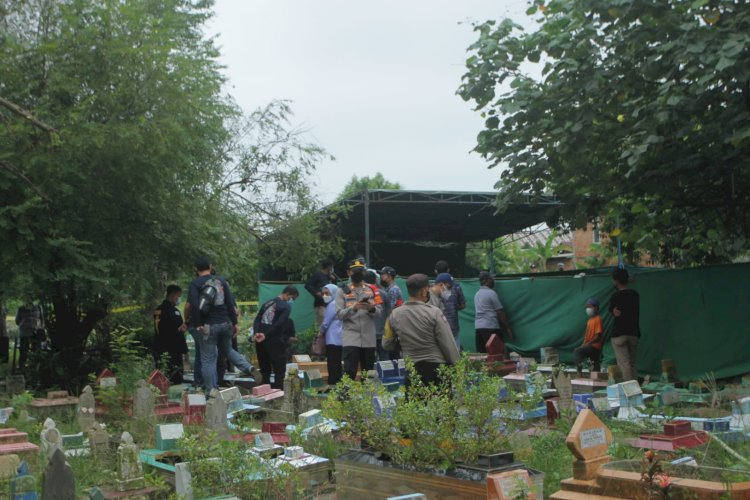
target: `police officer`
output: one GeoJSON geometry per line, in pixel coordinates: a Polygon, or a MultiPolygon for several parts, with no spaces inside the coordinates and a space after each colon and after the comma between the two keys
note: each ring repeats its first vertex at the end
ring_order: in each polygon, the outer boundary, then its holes
{"type": "Polygon", "coordinates": [[[439,368],[444,365],[451,365],[459,359],[460,354],[449,324],[440,309],[428,304],[430,284],[427,276],[423,274],[414,274],[407,279],[406,284],[410,299],[402,306],[392,312],[387,322],[383,344],[386,349],[393,350],[399,343],[404,356],[411,358],[418,376],[424,385],[441,383],[438,373],[439,368]]]}
{"type": "Polygon", "coordinates": [[[165,300],[154,310],[154,324],[155,334],[153,354],[158,366],[164,353],[168,354],[167,364],[167,376],[173,384],[181,384],[183,380],[183,360],[187,360],[188,350],[185,335],[187,327],[177,306],[180,302],[182,291],[179,286],[172,284],[167,287],[165,300]]]}

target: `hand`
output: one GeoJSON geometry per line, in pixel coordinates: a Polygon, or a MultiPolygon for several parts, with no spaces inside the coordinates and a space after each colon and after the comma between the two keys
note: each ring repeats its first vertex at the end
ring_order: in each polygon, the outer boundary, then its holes
{"type": "Polygon", "coordinates": [[[179,327],[179,331],[183,333],[187,331],[188,327],[189,326],[185,323],[184,323],[179,327]]]}
{"type": "Polygon", "coordinates": [[[614,317],[620,317],[622,313],[621,314],[621,310],[617,307],[615,307],[614,309],[613,307],[612,313],[614,317]]]}
{"type": "Polygon", "coordinates": [[[236,336],[238,334],[239,330],[239,326],[240,325],[237,324],[233,325],[233,336],[236,336]]]}
{"type": "Polygon", "coordinates": [[[266,339],[265,334],[261,333],[256,333],[254,336],[254,341],[257,343],[263,342],[266,339]]]}
{"type": "Polygon", "coordinates": [[[360,310],[369,310],[371,306],[370,305],[369,303],[357,302],[354,306],[355,309],[360,310]]]}

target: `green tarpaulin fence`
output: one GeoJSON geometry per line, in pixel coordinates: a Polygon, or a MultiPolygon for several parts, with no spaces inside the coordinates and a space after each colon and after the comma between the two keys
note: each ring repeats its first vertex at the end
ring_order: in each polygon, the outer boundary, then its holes
{"type": "MultiPolygon", "coordinates": [[[[674,359],[681,379],[698,379],[712,371],[718,379],[750,373],[750,286],[750,263],[690,269],[670,270],[635,269],[631,271],[631,287],[639,292],[641,299],[641,337],[638,347],[638,370],[641,375],[659,376],[661,359],[674,359]]],[[[582,341],[586,321],[585,300],[592,296],[599,299],[608,340],[612,319],[607,310],[610,297],[614,294],[610,274],[589,270],[583,278],[570,275],[498,280],[495,289],[506,309],[516,337],[509,345],[511,349],[528,356],[538,357],[540,347],[554,346],[560,349],[561,362],[573,364],[572,352],[582,341]]],[[[467,298],[467,308],[460,313],[461,343],[465,350],[475,351],[473,297],[479,287],[478,280],[459,280],[467,298]]],[[[298,330],[309,328],[313,323],[312,297],[299,284],[300,298],[294,303],[292,315],[298,330]]],[[[261,303],[280,293],[285,284],[261,283],[260,296],[261,303]]],[[[608,341],[603,352],[605,365],[615,362],[611,347],[608,341]]],[[[399,285],[405,293],[404,281],[400,279],[399,285]]]]}

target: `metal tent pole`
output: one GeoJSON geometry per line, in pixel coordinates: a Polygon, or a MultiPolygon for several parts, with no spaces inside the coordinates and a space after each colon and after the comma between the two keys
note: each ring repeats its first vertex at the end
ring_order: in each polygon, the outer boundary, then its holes
{"type": "Polygon", "coordinates": [[[363,194],[364,196],[364,201],[365,235],[365,259],[368,266],[371,266],[370,257],[370,213],[369,209],[370,207],[369,192],[366,187],[363,194]]]}

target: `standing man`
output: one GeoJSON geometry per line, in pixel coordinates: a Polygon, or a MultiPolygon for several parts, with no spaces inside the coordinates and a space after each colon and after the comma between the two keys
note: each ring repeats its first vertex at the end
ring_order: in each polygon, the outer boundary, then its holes
{"type": "Polygon", "coordinates": [[[293,331],[288,334],[287,330],[294,327],[290,317],[293,302],[300,294],[295,286],[286,286],[280,295],[264,303],[259,310],[254,321],[254,336],[260,369],[264,383],[269,383],[276,389],[283,389],[286,368],[288,340],[293,331]],[[274,375],[274,382],[270,383],[272,371],[274,375]]]}
{"type": "Polygon", "coordinates": [[[200,357],[203,386],[207,394],[213,389],[218,389],[219,383],[217,376],[217,360],[220,349],[231,363],[238,367],[243,374],[251,377],[253,368],[247,360],[231,347],[231,338],[238,330],[236,309],[232,306],[235,302],[228,284],[224,278],[218,275],[211,275],[211,263],[206,257],[196,259],[195,268],[198,276],[191,282],[188,295],[190,307],[186,309],[189,313],[192,334],[198,343],[200,338],[200,357]]]}
{"type": "Polygon", "coordinates": [[[320,270],[310,276],[304,288],[313,296],[314,301],[313,305],[315,313],[315,318],[316,326],[319,327],[322,323],[323,317],[325,313],[326,305],[323,300],[323,287],[332,282],[331,276],[333,269],[333,261],[327,259],[322,261],[320,270]]]}
{"type": "MultiPolygon", "coordinates": [[[[466,300],[460,283],[453,280],[451,275],[451,293],[449,297],[443,300],[444,314],[451,328],[457,346],[461,349],[460,338],[459,311],[465,309],[466,305],[466,300]]],[[[436,277],[446,272],[450,277],[450,269],[446,261],[442,260],[435,263],[435,269],[436,277]]]]}
{"type": "Polygon", "coordinates": [[[502,339],[502,333],[500,326],[502,325],[509,339],[513,340],[513,333],[503,306],[494,290],[495,281],[492,275],[487,272],[482,272],[479,276],[480,288],[477,292],[474,299],[475,311],[476,347],[478,353],[487,353],[486,344],[492,334],[496,334],[502,339]]]}
{"type": "Polygon", "coordinates": [[[384,343],[385,349],[391,349],[400,344],[404,356],[412,359],[416,371],[423,385],[441,384],[438,371],[441,366],[454,364],[459,358],[460,354],[447,320],[439,309],[427,303],[430,292],[429,278],[423,274],[410,275],[406,282],[409,299],[403,306],[393,312],[387,322],[384,343]]]}
{"type": "Polygon", "coordinates": [[[639,320],[639,294],[634,290],[628,289],[629,275],[626,269],[616,268],[612,274],[613,286],[617,289],[610,301],[609,310],[614,318],[611,340],[617,363],[622,373],[624,381],[637,380],[637,372],[636,359],[638,339],[640,335],[639,320]]]}
{"type": "Polygon", "coordinates": [[[153,354],[157,367],[160,362],[163,354],[168,354],[167,367],[167,376],[173,384],[181,384],[183,380],[183,359],[187,358],[188,351],[185,339],[185,333],[187,327],[177,306],[179,304],[182,292],[181,288],[173,283],[167,287],[165,300],[153,312],[155,333],[153,354]]]}
{"type": "Polygon", "coordinates": [[[354,381],[361,365],[361,370],[370,370],[374,368],[376,343],[376,333],[374,318],[382,314],[382,297],[365,282],[365,265],[361,260],[355,259],[349,263],[347,272],[350,278],[350,283],[339,289],[336,298],[336,305],[337,317],[342,321],[343,333],[343,350],[344,372],[354,381]]]}
{"type": "Polygon", "coordinates": [[[436,278],[434,283],[429,290],[429,304],[438,308],[444,313],[445,301],[450,299],[452,296],[452,292],[451,288],[453,284],[453,280],[449,273],[441,273],[436,278]]]}
{"type": "Polygon", "coordinates": [[[385,330],[385,324],[388,318],[393,311],[404,303],[401,290],[395,281],[397,273],[393,267],[385,266],[380,271],[383,300],[383,332],[378,331],[377,346],[378,358],[381,362],[387,359],[400,359],[401,353],[397,346],[388,353],[382,344],[385,330]]]}
{"type": "Polygon", "coordinates": [[[44,329],[44,314],[41,306],[30,301],[18,309],[15,318],[15,322],[19,330],[19,336],[15,341],[20,350],[18,361],[18,369],[23,370],[26,364],[28,353],[32,340],[38,337],[43,337],[44,329]]]}

